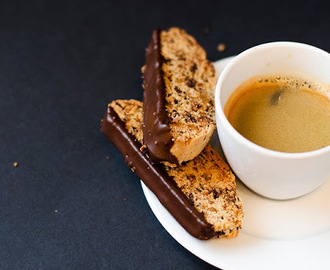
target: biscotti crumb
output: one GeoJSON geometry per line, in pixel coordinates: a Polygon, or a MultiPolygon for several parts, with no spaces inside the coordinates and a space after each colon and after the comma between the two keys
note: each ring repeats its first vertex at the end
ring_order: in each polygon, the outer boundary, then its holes
{"type": "Polygon", "coordinates": [[[223,43],[221,43],[217,46],[217,50],[220,52],[221,52],[225,51],[226,47],[227,46],[223,43]]]}
{"type": "Polygon", "coordinates": [[[209,27],[205,27],[203,30],[204,34],[208,35],[209,33],[210,35],[211,31],[209,27]]]}
{"type": "Polygon", "coordinates": [[[18,167],[18,162],[14,162],[13,165],[14,167],[18,167]]]}

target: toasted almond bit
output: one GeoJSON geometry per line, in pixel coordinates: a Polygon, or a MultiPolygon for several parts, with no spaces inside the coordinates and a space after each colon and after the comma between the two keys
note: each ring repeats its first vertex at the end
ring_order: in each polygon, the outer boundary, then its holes
{"type": "Polygon", "coordinates": [[[14,167],[18,167],[18,162],[14,162],[13,165],[14,167]]]}
{"type": "Polygon", "coordinates": [[[142,145],[140,149],[141,152],[144,152],[147,148],[147,146],[146,145],[142,145]]]}
{"type": "Polygon", "coordinates": [[[220,43],[217,48],[217,50],[221,52],[225,51],[226,47],[227,46],[223,43],[220,43]]]}

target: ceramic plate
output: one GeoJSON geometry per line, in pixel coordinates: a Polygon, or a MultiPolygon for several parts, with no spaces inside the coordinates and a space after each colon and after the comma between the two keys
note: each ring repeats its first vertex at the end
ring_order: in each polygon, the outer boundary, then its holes
{"type": "MultiPolygon", "coordinates": [[[[311,269],[326,270],[330,269],[330,179],[315,191],[305,196],[293,200],[279,201],[267,199],[254,193],[237,179],[237,192],[242,198],[245,215],[243,227],[238,237],[231,239],[215,239],[204,241],[196,239],[186,232],[160,203],[153,193],[141,182],[144,194],[153,212],[162,225],[172,237],[188,250],[203,260],[215,266],[225,270],[242,270],[301,269],[311,269]]],[[[232,57],[218,61],[214,63],[218,76],[232,57]]],[[[220,144],[216,134],[211,142],[212,146],[223,156],[220,144]]]]}

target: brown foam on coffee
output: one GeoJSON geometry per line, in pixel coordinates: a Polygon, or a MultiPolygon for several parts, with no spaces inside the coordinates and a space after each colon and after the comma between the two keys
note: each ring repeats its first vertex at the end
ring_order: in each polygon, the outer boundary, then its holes
{"type": "Polygon", "coordinates": [[[318,94],[328,96],[326,97],[330,98],[330,86],[312,77],[312,76],[296,72],[296,74],[276,74],[257,76],[253,77],[247,81],[250,82],[257,79],[259,83],[269,84],[271,83],[276,84],[280,84],[284,89],[288,89],[296,91],[303,89],[312,91],[318,94]]]}

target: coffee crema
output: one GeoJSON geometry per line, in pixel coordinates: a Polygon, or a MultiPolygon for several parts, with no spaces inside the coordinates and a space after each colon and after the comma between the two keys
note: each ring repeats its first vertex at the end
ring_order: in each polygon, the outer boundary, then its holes
{"type": "Polygon", "coordinates": [[[293,76],[273,75],[271,76],[257,76],[250,79],[239,86],[230,96],[225,106],[224,111],[227,118],[233,127],[242,135],[249,140],[259,145],[272,150],[291,153],[311,151],[325,147],[330,145],[330,86],[314,80],[309,80],[293,76]]]}

